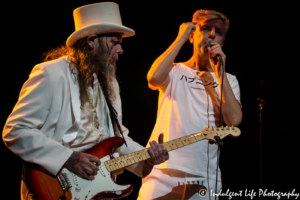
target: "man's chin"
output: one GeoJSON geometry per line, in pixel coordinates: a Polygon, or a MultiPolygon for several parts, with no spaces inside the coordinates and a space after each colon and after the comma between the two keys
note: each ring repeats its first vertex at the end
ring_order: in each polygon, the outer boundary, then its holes
{"type": "Polygon", "coordinates": [[[201,57],[204,56],[208,56],[208,51],[203,48],[204,49],[199,49],[197,53],[199,57],[200,55],[201,57]]]}

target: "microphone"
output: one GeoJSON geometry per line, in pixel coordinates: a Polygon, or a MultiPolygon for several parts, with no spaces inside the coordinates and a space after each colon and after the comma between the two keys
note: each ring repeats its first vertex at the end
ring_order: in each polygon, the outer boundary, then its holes
{"type": "Polygon", "coordinates": [[[207,46],[210,46],[211,48],[211,44],[216,41],[212,40],[214,39],[209,39],[207,42],[207,46]]]}
{"type": "MultiPolygon", "coordinates": [[[[206,46],[209,47],[207,46],[211,47],[212,45],[211,44],[216,41],[212,40],[214,39],[209,39],[206,46]]],[[[223,65],[223,61],[221,55],[220,54],[216,54],[216,58],[217,56],[218,58],[222,65],[223,65]]]]}

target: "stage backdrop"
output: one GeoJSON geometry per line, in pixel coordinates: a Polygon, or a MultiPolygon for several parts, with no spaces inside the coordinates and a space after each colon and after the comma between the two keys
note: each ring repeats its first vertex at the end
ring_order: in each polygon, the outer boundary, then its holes
{"type": "MultiPolygon", "coordinates": [[[[269,191],[273,190],[277,192],[299,191],[299,185],[294,181],[300,178],[295,165],[296,157],[296,147],[293,142],[297,142],[296,137],[298,133],[292,122],[297,107],[292,101],[296,96],[297,92],[292,92],[291,73],[297,73],[290,70],[292,65],[284,65],[289,57],[284,57],[282,52],[289,51],[285,45],[279,46],[290,38],[282,35],[291,29],[284,26],[283,4],[271,9],[267,6],[250,1],[233,3],[228,1],[217,2],[213,1],[196,1],[186,0],[181,2],[171,1],[117,1],[120,7],[123,24],[135,30],[136,36],[124,39],[122,44],[124,52],[117,63],[117,75],[121,90],[121,95],[123,106],[123,123],[130,131],[130,136],[142,145],[146,145],[156,120],[158,96],[158,91],[153,91],[148,88],[146,77],[147,73],[155,59],[166,50],[176,37],[181,23],[190,21],[194,12],[200,9],[214,9],[227,15],[231,22],[223,49],[227,57],[226,64],[226,71],[236,76],[240,84],[243,115],[243,121],[239,127],[242,133],[240,137],[235,139],[229,138],[224,139],[225,144],[221,151],[220,165],[222,173],[223,192],[229,189],[234,192],[259,189],[259,125],[257,96],[267,101],[262,116],[263,168],[263,188],[269,191]]],[[[95,1],[67,1],[42,1],[35,3],[26,1],[18,2],[9,1],[1,8],[5,11],[1,13],[2,25],[2,61],[1,95],[2,109],[0,122],[3,127],[17,100],[22,85],[27,79],[33,67],[40,62],[43,53],[51,48],[64,44],[67,38],[74,30],[72,11],[79,6],[97,2],[95,1]]],[[[1,150],[2,194],[8,199],[19,199],[22,161],[6,148],[1,141],[1,150]]],[[[118,183],[132,183],[134,187],[133,193],[124,199],[136,199],[141,183],[141,179],[127,171],[122,175],[118,176],[118,183]]],[[[175,62],[187,61],[192,56],[192,46],[188,41],[180,51],[175,62]]],[[[295,37],[295,26],[292,33],[295,37]]],[[[220,199],[228,199],[227,196],[220,199]]],[[[295,55],[292,59],[297,60],[295,55]]]]}

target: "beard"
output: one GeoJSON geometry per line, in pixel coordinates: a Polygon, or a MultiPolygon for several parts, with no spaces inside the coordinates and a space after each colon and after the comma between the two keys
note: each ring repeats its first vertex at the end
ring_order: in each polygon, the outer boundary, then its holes
{"type": "Polygon", "coordinates": [[[117,54],[113,56],[109,59],[104,56],[99,47],[99,49],[96,55],[92,56],[93,63],[94,69],[92,69],[92,73],[94,71],[98,71],[98,80],[101,86],[103,92],[111,101],[111,102],[115,101],[116,97],[115,85],[116,79],[116,62],[118,59],[118,54],[117,54]]]}
{"type": "Polygon", "coordinates": [[[116,62],[118,59],[118,55],[114,55],[111,59],[108,60],[106,65],[104,69],[104,73],[106,73],[109,77],[114,78],[116,78],[116,62]]]}

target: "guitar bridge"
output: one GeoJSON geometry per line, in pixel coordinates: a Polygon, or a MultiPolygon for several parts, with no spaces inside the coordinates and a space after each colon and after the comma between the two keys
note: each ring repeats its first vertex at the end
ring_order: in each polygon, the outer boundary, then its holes
{"type": "Polygon", "coordinates": [[[62,173],[57,176],[57,177],[60,184],[63,190],[64,191],[68,191],[70,187],[71,189],[72,185],[73,184],[71,184],[69,179],[66,173],[62,173]]]}

